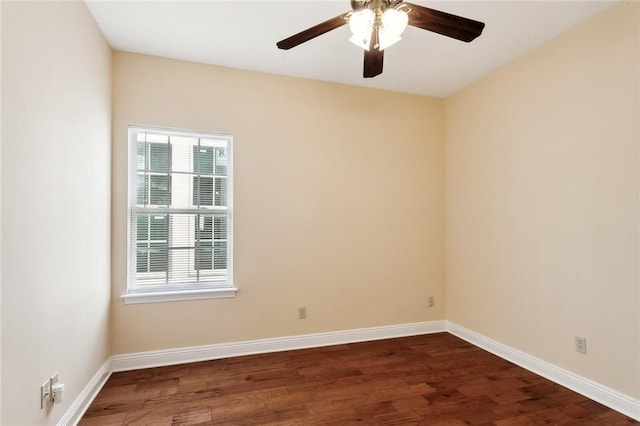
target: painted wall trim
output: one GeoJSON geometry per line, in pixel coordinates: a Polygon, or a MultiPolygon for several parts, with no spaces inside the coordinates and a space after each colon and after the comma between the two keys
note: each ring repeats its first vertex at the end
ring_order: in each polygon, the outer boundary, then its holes
{"type": "Polygon", "coordinates": [[[74,401],[56,425],[60,426],[77,425],[79,421],[104,385],[112,373],[112,357],[109,357],[102,365],[96,373],[74,401]]]}
{"type": "Polygon", "coordinates": [[[201,361],[256,354],[326,346],[341,344],[433,333],[446,331],[446,321],[442,320],[356,329],[283,337],[254,340],[162,350],[116,355],[113,356],[113,371],[123,371],[201,361]]]}
{"type": "Polygon", "coordinates": [[[498,356],[626,415],[640,421],[640,401],[610,388],[496,341],[449,321],[432,321],[357,329],[246,341],[115,355],[105,362],[69,408],[57,425],[76,425],[107,380],[112,372],[133,370],[247,355],[326,346],[442,332],[448,332],[498,356]]]}
{"type": "Polygon", "coordinates": [[[447,320],[447,331],[452,334],[498,356],[574,391],[628,416],[640,421],[640,400],[636,399],[579,375],[498,342],[447,320]]]}

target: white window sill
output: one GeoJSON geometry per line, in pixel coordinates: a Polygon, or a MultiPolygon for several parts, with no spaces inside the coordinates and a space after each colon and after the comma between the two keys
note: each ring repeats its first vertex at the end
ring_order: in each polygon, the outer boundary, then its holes
{"type": "Polygon", "coordinates": [[[237,288],[231,288],[204,289],[192,290],[157,291],[144,292],[126,293],[120,296],[126,304],[154,303],[178,301],[195,300],[221,298],[231,298],[236,296],[237,288]]]}

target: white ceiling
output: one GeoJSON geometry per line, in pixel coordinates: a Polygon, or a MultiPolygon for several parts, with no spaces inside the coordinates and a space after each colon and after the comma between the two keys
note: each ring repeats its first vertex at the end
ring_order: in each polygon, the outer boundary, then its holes
{"type": "Polygon", "coordinates": [[[445,97],[612,5],[611,0],[515,1],[437,1],[413,0],[414,3],[485,22],[486,26],[482,35],[470,44],[412,27],[406,30],[401,41],[385,51],[384,73],[372,79],[362,79],[363,51],[347,41],[350,34],[346,25],[287,51],[276,49],[276,42],[311,26],[350,10],[349,0],[229,1],[214,0],[204,1],[87,1],[87,5],[113,49],[206,63],[222,66],[440,97],[445,97]]]}

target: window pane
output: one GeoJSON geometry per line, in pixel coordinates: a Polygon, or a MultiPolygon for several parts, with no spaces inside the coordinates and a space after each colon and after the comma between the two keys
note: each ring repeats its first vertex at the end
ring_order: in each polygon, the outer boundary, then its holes
{"type": "Polygon", "coordinates": [[[213,177],[203,177],[193,176],[193,197],[192,204],[198,206],[213,206],[213,177]]]}
{"type": "Polygon", "coordinates": [[[198,146],[193,146],[193,173],[213,173],[214,155],[214,147],[198,146]]]}
{"type": "Polygon", "coordinates": [[[168,252],[166,243],[138,243],[136,257],[137,262],[136,267],[136,271],[140,273],[153,272],[166,272],[168,267],[168,252]]]}
{"type": "Polygon", "coordinates": [[[138,215],[136,219],[137,225],[137,235],[136,239],[139,241],[145,241],[149,240],[149,235],[148,228],[149,224],[148,219],[148,215],[138,215]]]}
{"type": "Polygon", "coordinates": [[[168,265],[168,252],[167,243],[160,243],[154,242],[149,244],[149,272],[162,272],[167,271],[168,265]]]}
{"type": "Polygon", "coordinates": [[[205,242],[201,241],[196,243],[195,258],[195,270],[211,270],[213,265],[212,252],[211,242],[205,242]]]}
{"type": "Polygon", "coordinates": [[[148,176],[150,184],[149,204],[156,205],[162,205],[166,206],[170,205],[171,195],[171,176],[163,175],[152,175],[148,176]]]}
{"type": "Polygon", "coordinates": [[[168,172],[170,169],[170,144],[149,143],[149,170],[155,172],[168,172]]]}
{"type": "Polygon", "coordinates": [[[137,142],[137,155],[136,159],[137,163],[137,170],[146,170],[146,161],[145,146],[146,146],[144,142],[137,142]]]}
{"type": "Polygon", "coordinates": [[[216,216],[214,219],[214,239],[218,240],[219,239],[227,239],[227,220],[226,216],[216,216]]]}
{"type": "Polygon", "coordinates": [[[150,215],[150,240],[160,240],[167,241],[169,233],[168,220],[167,215],[150,215]]]}
{"type": "Polygon", "coordinates": [[[144,174],[137,174],[137,205],[143,205],[147,204],[148,180],[144,174]]]}
{"type": "Polygon", "coordinates": [[[211,215],[199,215],[195,222],[196,230],[195,228],[196,241],[195,268],[198,270],[213,270],[226,269],[227,263],[226,259],[227,253],[227,242],[225,241],[227,232],[227,217],[224,215],[211,215]]]}
{"type": "Polygon", "coordinates": [[[136,271],[140,273],[141,272],[149,272],[148,267],[148,256],[147,243],[138,243],[136,253],[136,271]]]}
{"type": "Polygon", "coordinates": [[[215,147],[216,162],[215,173],[218,174],[222,174],[226,175],[227,169],[227,162],[226,149],[222,147],[215,147]]]}
{"type": "Polygon", "coordinates": [[[137,272],[153,272],[166,271],[168,266],[168,238],[169,234],[168,223],[168,215],[144,214],[138,214],[136,217],[136,268],[137,272]]]}
{"type": "Polygon", "coordinates": [[[225,242],[216,241],[214,244],[214,269],[226,269],[227,265],[227,243],[225,242]]]}
{"type": "Polygon", "coordinates": [[[227,206],[227,182],[226,178],[215,178],[215,206],[227,206]]]}
{"type": "Polygon", "coordinates": [[[195,224],[195,236],[196,240],[212,240],[212,215],[198,215],[195,224]]]}

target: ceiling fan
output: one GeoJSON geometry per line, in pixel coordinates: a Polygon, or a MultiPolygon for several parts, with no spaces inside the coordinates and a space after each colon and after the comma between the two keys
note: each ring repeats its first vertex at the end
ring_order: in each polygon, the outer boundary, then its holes
{"type": "Polygon", "coordinates": [[[364,63],[363,78],[372,78],[382,73],[383,65],[384,49],[400,40],[400,36],[408,24],[409,25],[466,42],[470,42],[479,36],[483,31],[485,24],[481,22],[399,0],[351,0],[352,10],[330,19],[277,42],[277,48],[288,50],[323,34],[347,24],[354,35],[349,40],[364,49],[364,63]]]}

